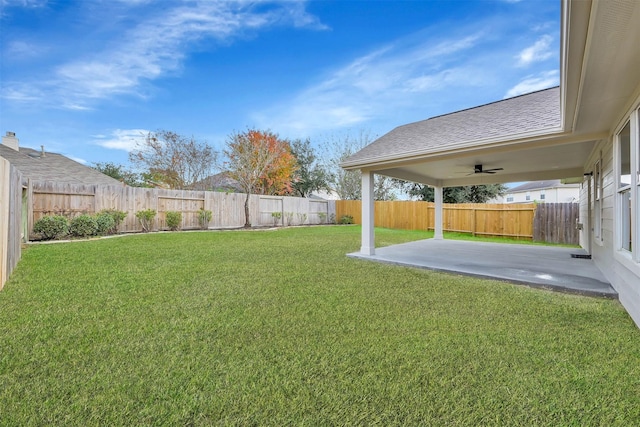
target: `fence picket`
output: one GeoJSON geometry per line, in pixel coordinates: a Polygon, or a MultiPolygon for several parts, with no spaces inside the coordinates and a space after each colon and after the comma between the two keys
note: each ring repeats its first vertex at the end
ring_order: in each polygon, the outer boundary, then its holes
{"type": "MultiPolygon", "coordinates": [[[[200,191],[157,189],[120,186],[82,185],[44,181],[32,183],[30,187],[31,203],[33,207],[32,220],[29,225],[29,234],[32,234],[33,223],[46,215],[59,214],[71,217],[84,213],[92,214],[104,209],[114,209],[127,212],[127,215],[120,227],[119,232],[132,232],[141,231],[141,227],[135,215],[139,210],[154,209],[157,213],[152,230],[166,230],[166,211],[179,211],[183,214],[182,229],[195,229],[200,228],[198,216],[200,209],[212,210],[212,220],[208,225],[213,228],[241,227],[245,224],[244,209],[246,194],[200,191]]],[[[305,224],[317,224],[335,214],[335,201],[303,199],[283,196],[265,196],[251,195],[249,199],[250,205],[250,216],[252,224],[258,226],[267,226],[275,224],[272,212],[281,212],[280,226],[284,221],[284,214],[288,213],[291,218],[290,225],[305,224]]]]}
{"type": "MultiPolygon", "coordinates": [[[[559,204],[445,204],[443,208],[443,231],[462,232],[485,236],[503,236],[512,238],[570,244],[579,244],[579,235],[575,227],[575,222],[579,215],[579,204],[575,203],[559,204]]],[[[374,208],[375,226],[391,228],[426,230],[434,228],[434,203],[418,201],[377,201],[374,208]]],[[[361,224],[361,201],[341,200],[336,202],[336,216],[351,215],[354,219],[354,223],[361,224]]]]}

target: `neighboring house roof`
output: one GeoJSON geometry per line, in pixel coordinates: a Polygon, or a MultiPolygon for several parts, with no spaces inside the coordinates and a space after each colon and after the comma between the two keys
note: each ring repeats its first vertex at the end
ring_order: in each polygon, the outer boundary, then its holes
{"type": "Polygon", "coordinates": [[[489,140],[513,139],[521,135],[540,134],[546,132],[557,132],[561,130],[560,96],[558,87],[551,88],[460,111],[397,127],[350,157],[343,162],[344,166],[366,163],[376,160],[391,160],[412,155],[426,154],[444,147],[449,148],[473,145],[489,140]]]}
{"type": "Polygon", "coordinates": [[[0,156],[6,159],[27,178],[38,181],[51,181],[84,184],[103,184],[108,185],[121,184],[119,181],[92,168],[85,166],[62,155],[48,152],[43,153],[42,151],[21,147],[17,150],[0,144],[0,156]]]}
{"type": "Polygon", "coordinates": [[[335,191],[331,191],[319,190],[320,191],[315,191],[311,193],[308,197],[309,199],[318,200],[339,200],[340,198],[336,192],[335,191]]]}
{"type": "Polygon", "coordinates": [[[239,182],[231,177],[228,172],[222,172],[217,174],[209,176],[194,184],[194,190],[203,191],[219,191],[244,192],[239,182]]]}
{"type": "Polygon", "coordinates": [[[564,184],[559,180],[547,180],[545,181],[538,181],[528,182],[518,186],[508,189],[507,193],[514,193],[518,192],[538,190],[556,188],[577,188],[581,185],[577,184],[564,184]]]}

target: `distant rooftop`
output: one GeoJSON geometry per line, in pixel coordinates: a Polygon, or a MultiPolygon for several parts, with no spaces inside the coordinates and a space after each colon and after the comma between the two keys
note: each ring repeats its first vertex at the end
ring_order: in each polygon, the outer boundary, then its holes
{"type": "Polygon", "coordinates": [[[69,183],[84,184],[122,185],[119,181],[92,168],[88,167],[59,154],[28,148],[18,147],[18,141],[13,133],[7,131],[7,136],[2,138],[2,144],[0,144],[0,156],[6,159],[27,178],[38,181],[52,181],[69,183]]]}
{"type": "Polygon", "coordinates": [[[515,187],[509,189],[508,193],[537,190],[556,188],[572,188],[579,187],[581,184],[564,184],[559,180],[547,180],[545,181],[534,181],[525,183],[515,187]]]}

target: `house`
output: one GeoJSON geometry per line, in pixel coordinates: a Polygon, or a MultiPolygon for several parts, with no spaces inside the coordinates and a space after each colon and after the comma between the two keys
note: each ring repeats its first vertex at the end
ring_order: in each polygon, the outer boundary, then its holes
{"type": "Polygon", "coordinates": [[[591,0],[562,0],[560,63],[560,86],[397,127],[347,159],[342,165],[345,169],[362,171],[363,209],[361,255],[375,255],[373,224],[373,176],[379,174],[429,185],[435,188],[435,239],[442,239],[442,188],[450,186],[563,179],[580,181],[580,243],[616,291],[621,303],[640,327],[640,44],[640,3],[636,0],[603,1],[591,0]]]}
{"type": "Polygon", "coordinates": [[[242,193],[244,190],[238,181],[231,177],[228,172],[222,172],[207,177],[202,180],[195,183],[193,187],[194,190],[205,191],[216,191],[234,193],[242,193]]]}
{"type": "Polygon", "coordinates": [[[99,184],[108,185],[121,184],[119,181],[92,168],[88,167],[59,154],[44,151],[44,147],[40,150],[36,150],[19,146],[19,141],[13,132],[7,132],[2,138],[2,144],[0,144],[0,156],[9,161],[14,167],[20,171],[24,178],[36,181],[51,181],[81,184],[99,184]]]}
{"type": "Polygon", "coordinates": [[[527,182],[517,186],[508,189],[506,194],[488,202],[489,203],[573,203],[579,202],[580,190],[581,184],[564,183],[559,179],[554,180],[548,180],[527,182]]]}

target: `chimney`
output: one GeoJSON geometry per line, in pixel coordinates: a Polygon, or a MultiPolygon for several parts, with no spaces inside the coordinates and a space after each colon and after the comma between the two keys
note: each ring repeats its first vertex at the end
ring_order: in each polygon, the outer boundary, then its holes
{"type": "Polygon", "coordinates": [[[46,157],[44,147],[44,145],[41,145],[41,157],[46,157]]]}
{"type": "Polygon", "coordinates": [[[2,145],[4,145],[16,151],[18,151],[19,147],[19,141],[16,137],[14,132],[7,131],[6,136],[2,136],[2,145]]]}

